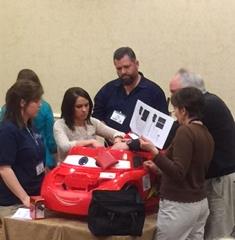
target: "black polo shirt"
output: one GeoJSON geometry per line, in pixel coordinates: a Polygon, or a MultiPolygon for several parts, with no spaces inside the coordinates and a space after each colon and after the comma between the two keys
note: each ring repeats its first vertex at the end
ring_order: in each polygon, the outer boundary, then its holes
{"type": "MultiPolygon", "coordinates": [[[[11,122],[3,122],[0,126],[0,165],[2,166],[6,165],[12,168],[18,180],[28,195],[40,195],[40,189],[42,181],[44,176],[44,172],[39,173],[37,167],[40,163],[44,164],[45,156],[44,148],[40,136],[34,132],[30,129],[23,128],[21,129],[11,122]]],[[[9,189],[6,185],[2,178],[0,176],[0,206],[8,206],[20,203],[20,201],[9,189]]]]}

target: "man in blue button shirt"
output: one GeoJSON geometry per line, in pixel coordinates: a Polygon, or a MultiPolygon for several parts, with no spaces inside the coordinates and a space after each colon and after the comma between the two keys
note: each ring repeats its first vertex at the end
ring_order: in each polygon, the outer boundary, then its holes
{"type": "Polygon", "coordinates": [[[113,60],[117,72],[118,78],[107,83],[99,90],[94,99],[94,104],[93,117],[97,118],[113,128],[123,132],[130,132],[130,123],[136,103],[138,99],[150,106],[164,113],[168,114],[167,104],[165,95],[162,89],[155,83],[144,77],[142,73],[138,71],[139,63],[133,50],[128,47],[121,47],[114,52],[113,60]]]}

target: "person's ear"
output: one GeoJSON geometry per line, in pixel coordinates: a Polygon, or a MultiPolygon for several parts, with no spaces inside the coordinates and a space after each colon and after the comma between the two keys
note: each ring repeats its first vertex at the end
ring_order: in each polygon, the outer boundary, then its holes
{"type": "Polygon", "coordinates": [[[137,67],[139,67],[139,61],[137,59],[135,62],[137,67]]]}
{"type": "Polygon", "coordinates": [[[20,103],[20,107],[23,108],[25,107],[26,103],[24,99],[21,99],[20,103]]]}
{"type": "Polygon", "coordinates": [[[188,113],[185,107],[184,107],[181,109],[184,116],[186,116],[188,113]]]}

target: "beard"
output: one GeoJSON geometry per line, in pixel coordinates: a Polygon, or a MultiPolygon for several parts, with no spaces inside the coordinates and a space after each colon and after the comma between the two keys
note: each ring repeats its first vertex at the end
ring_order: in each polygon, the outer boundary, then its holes
{"type": "Polygon", "coordinates": [[[132,77],[130,76],[125,76],[123,77],[122,75],[121,79],[123,83],[125,86],[130,86],[128,85],[134,84],[132,83],[136,80],[132,77]]]}

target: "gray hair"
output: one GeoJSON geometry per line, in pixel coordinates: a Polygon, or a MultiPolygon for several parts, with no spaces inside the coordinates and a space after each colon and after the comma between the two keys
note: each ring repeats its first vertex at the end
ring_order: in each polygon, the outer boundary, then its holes
{"type": "Polygon", "coordinates": [[[181,84],[183,88],[188,87],[194,87],[200,90],[203,94],[207,92],[207,90],[206,90],[203,78],[198,74],[191,72],[185,69],[181,69],[177,72],[180,76],[180,78],[181,84]]]}

